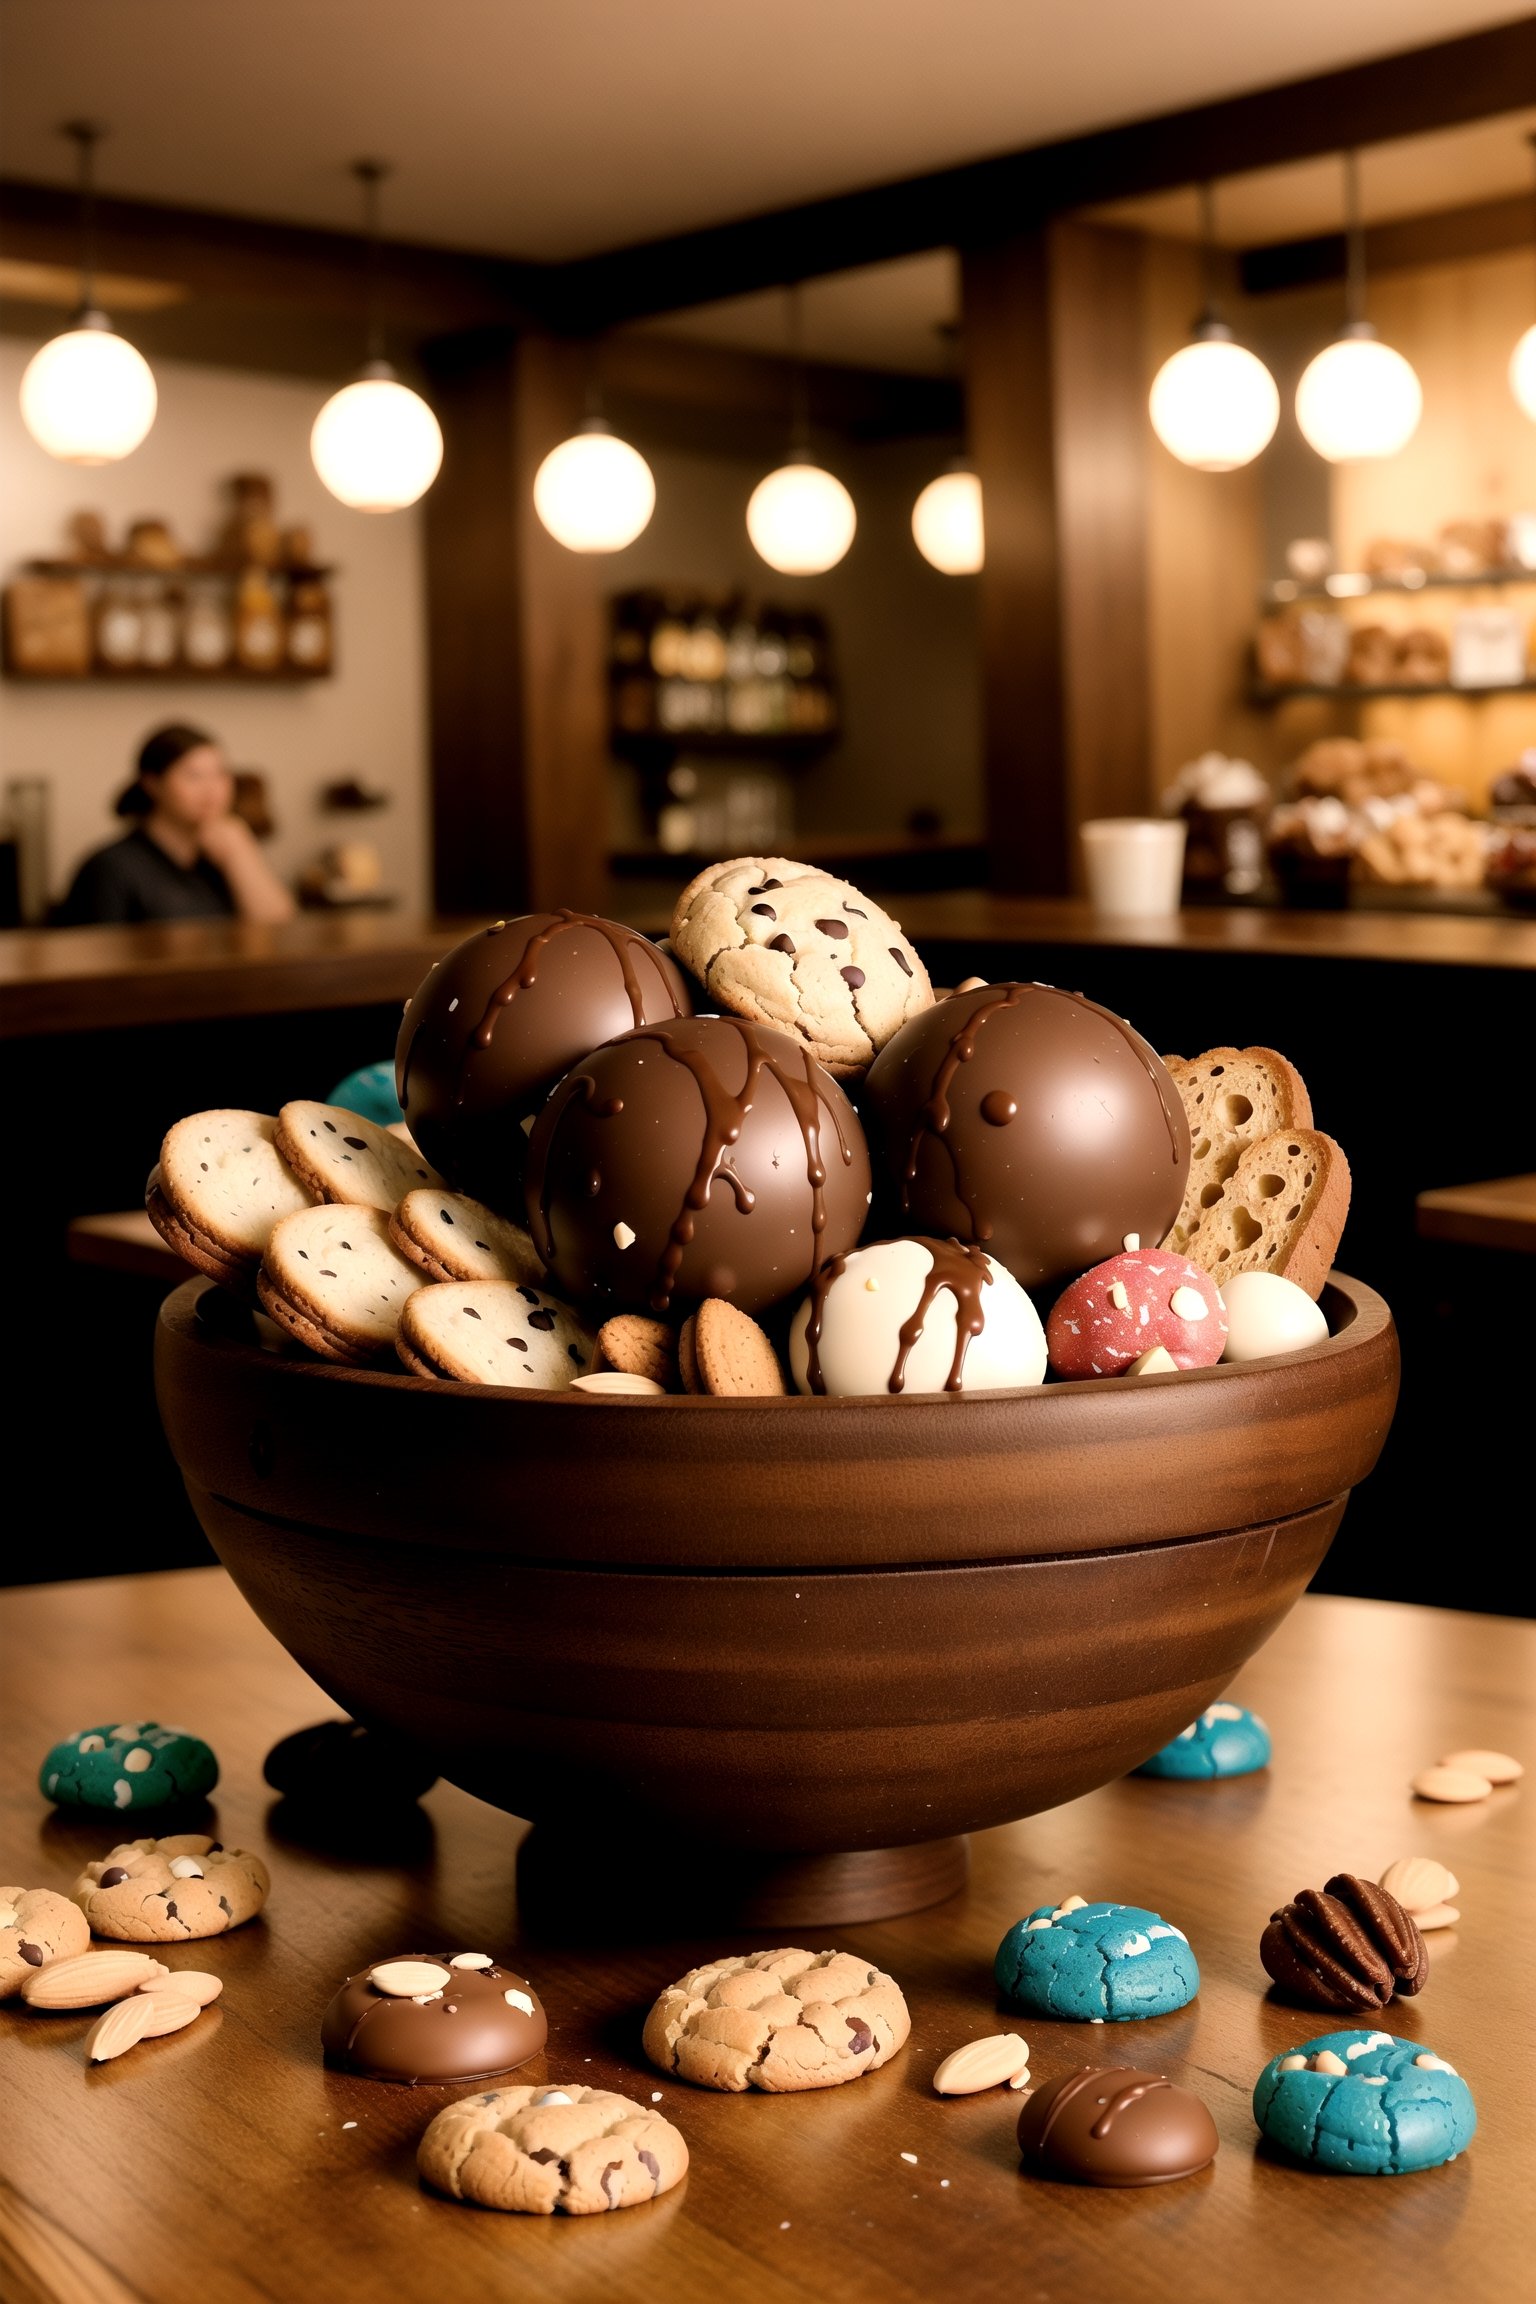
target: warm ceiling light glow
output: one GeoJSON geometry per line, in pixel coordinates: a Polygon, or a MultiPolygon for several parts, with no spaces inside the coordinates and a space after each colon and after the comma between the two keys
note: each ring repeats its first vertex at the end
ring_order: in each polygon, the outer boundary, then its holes
{"type": "Polygon", "coordinates": [[[311,430],[311,460],[323,484],[347,507],[369,512],[389,512],[417,502],[435,478],[442,462],[443,442],[437,419],[425,401],[395,378],[385,362],[375,362],[363,378],[338,390],[322,407],[311,430]]]}
{"type": "Polygon", "coordinates": [[[1222,323],[1206,321],[1195,340],[1172,355],[1157,372],[1149,397],[1150,420],[1160,441],[1180,462],[1208,472],[1230,471],[1248,464],[1265,448],[1276,430],[1280,399],[1273,377],[1260,359],[1234,341],[1222,323]]]}
{"type": "Polygon", "coordinates": [[[984,564],[984,538],[981,486],[977,475],[965,469],[945,472],[926,485],[917,498],[912,511],[912,531],[918,548],[926,560],[940,572],[952,575],[975,574],[984,564]]]}
{"type": "Polygon", "coordinates": [[[570,551],[592,553],[619,551],[635,540],[646,527],[654,510],[656,490],[652,471],[640,453],[595,418],[547,454],[538,468],[532,488],[536,514],[550,534],[570,551]]]}
{"type": "Polygon", "coordinates": [[[81,465],[98,465],[120,460],[138,447],[152,427],[158,403],[154,376],[139,351],[113,331],[102,313],[80,313],[76,326],[46,343],[29,361],[20,386],[20,407],[25,426],[36,442],[52,456],[81,465]]]}
{"type": "Polygon", "coordinates": [[[1536,323],[1520,336],[1511,356],[1509,366],[1509,381],[1514,398],[1525,415],[1536,422],[1536,323]]]}
{"type": "Polygon", "coordinates": [[[1354,322],[1342,337],[1319,353],[1304,370],[1296,391],[1296,419],[1307,442],[1328,461],[1343,462],[1389,457],[1399,452],[1413,435],[1422,413],[1422,389],[1409,361],[1376,338],[1368,323],[1354,322]]]}
{"type": "Polygon", "coordinates": [[[856,510],[848,490],[829,471],[799,459],[774,470],[756,485],[748,502],[746,520],[750,540],[761,557],[779,573],[807,575],[823,573],[844,558],[856,531],[856,510]]]}

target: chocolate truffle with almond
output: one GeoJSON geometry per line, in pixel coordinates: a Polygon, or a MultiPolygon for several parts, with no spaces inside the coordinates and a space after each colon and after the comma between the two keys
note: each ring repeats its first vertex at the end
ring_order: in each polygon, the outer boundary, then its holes
{"type": "Polygon", "coordinates": [[[515,2069],[543,2049],[548,2035],[545,2013],[529,1982],[482,1951],[448,1953],[407,1953],[373,1963],[348,1978],[328,2005],[321,2028],[326,2060],[363,2075],[412,2085],[469,2082],[515,2069]]]}

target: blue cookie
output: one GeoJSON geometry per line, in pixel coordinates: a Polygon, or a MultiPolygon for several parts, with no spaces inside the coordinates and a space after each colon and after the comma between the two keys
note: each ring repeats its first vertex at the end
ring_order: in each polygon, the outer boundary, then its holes
{"type": "Polygon", "coordinates": [[[1475,2132],[1476,2115],[1471,2093],[1454,2068],[1416,2042],[1379,2032],[1343,2031],[1317,2037],[1271,2060],[1260,2076],[1253,2098],[1254,2118],[1267,2140],[1309,2167],[1340,2174],[1395,2175],[1435,2167],[1459,2155],[1475,2132]]]}
{"type": "Polygon", "coordinates": [[[219,1778],[218,1762],[209,1745],[185,1731],[148,1721],[107,1726],[74,1733],[51,1749],[43,1762],[38,1781],[44,1794],[62,1806],[141,1811],[193,1800],[210,1792],[219,1778]]]}
{"type": "Polygon", "coordinates": [[[1000,1943],[994,1971],[1003,1994],[1016,2006],[1041,2015],[1087,2021],[1118,2021],[1162,2015],[1187,2004],[1199,1989],[1199,1970],[1187,1938],[1153,1911],[1127,1905],[1070,1898],[1060,1907],[1042,1906],[1015,1924],[1000,1943]]]}
{"type": "Polygon", "coordinates": [[[326,1101],[367,1118],[385,1127],[402,1121],[404,1116],[396,1092],[394,1063],[392,1059],[359,1067],[344,1077],[331,1091],[326,1101]]]}
{"type": "Polygon", "coordinates": [[[1207,1708],[1197,1720],[1134,1771],[1136,1775],[1155,1778],[1206,1779],[1243,1775],[1267,1767],[1272,1754],[1271,1740],[1266,1725],[1254,1712],[1223,1701],[1207,1708]]]}

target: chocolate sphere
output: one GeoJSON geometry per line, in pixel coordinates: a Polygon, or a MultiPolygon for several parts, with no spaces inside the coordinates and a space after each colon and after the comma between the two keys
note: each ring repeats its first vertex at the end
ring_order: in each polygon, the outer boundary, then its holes
{"type": "Polygon", "coordinates": [[[528,1223],[555,1285],[600,1316],[613,1309],[644,1308],[662,1313],[721,1296],[750,1314],[803,1289],[820,1261],[853,1248],[868,1216],[870,1163],[860,1123],[843,1092],[802,1043],[772,1028],[724,1015],[670,1020],[631,1031],[596,1051],[569,1073],[545,1104],[530,1139],[526,1183],[528,1223]]]}
{"type": "Polygon", "coordinates": [[[1210,2164],[1220,2142],[1212,2116],[1198,2096],[1154,2073],[1130,2067],[1086,2068],[1034,2090],[1022,2110],[1016,2134],[1025,2171],[1095,2185],[1121,2187],[1143,2186],[1181,2178],[1210,2164]]]}
{"type": "Polygon", "coordinates": [[[497,923],[467,938],[432,969],[406,1005],[396,1047],[396,1087],[406,1122],[426,1158],[453,1184],[507,1213],[519,1213],[526,1138],[521,1123],[535,1113],[557,1081],[590,1050],[632,1027],[692,1013],[684,978],[670,958],[635,930],[597,916],[561,909],[497,923]]]}
{"type": "Polygon", "coordinates": [[[1161,1241],[1179,1211],[1190,1158],[1189,1130],[1179,1093],[1157,1054],[1123,1019],[1081,995],[1031,983],[997,983],[958,993],[910,1020],[882,1050],[866,1076],[861,1102],[874,1139],[893,1230],[922,1232],[982,1246],[1028,1287],[1060,1281],[1122,1250],[1130,1233],[1150,1248],[1161,1241]]]}

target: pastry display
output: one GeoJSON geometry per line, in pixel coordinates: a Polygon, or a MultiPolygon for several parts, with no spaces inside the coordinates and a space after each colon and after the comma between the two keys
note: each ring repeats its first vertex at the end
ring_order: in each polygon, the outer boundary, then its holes
{"type": "Polygon", "coordinates": [[[142,1811],[201,1799],[215,1787],[220,1772],[211,1747],[187,1730],[151,1722],[118,1723],[72,1733],[49,1750],[39,1771],[39,1784],[46,1796],[63,1807],[142,1811]]]}
{"type": "Polygon", "coordinates": [[[461,2100],[438,2113],[422,2137],[416,2160],[421,2176],[433,2189],[480,2207],[522,2213],[587,2215],[644,2204],[680,2183],[688,2170],[688,2147],[678,2130],[655,2110],[616,2093],[573,2085],[505,2088],[461,2100]]]}
{"type": "Polygon", "coordinates": [[[1232,1364],[1290,1353],[1324,1341],[1328,1333],[1326,1320],[1310,1293],[1279,1272],[1257,1269],[1239,1272],[1225,1278],[1221,1287],[1227,1330],[1222,1359],[1232,1364]]]}
{"type": "Polygon", "coordinates": [[[1437,1860],[1423,1856],[1395,1860],[1381,1875],[1379,1886],[1397,1900],[1423,1934],[1452,1925],[1461,1917],[1459,1911],[1450,1900],[1460,1893],[1458,1878],[1437,1860]]]}
{"type": "Polygon", "coordinates": [[[904,1025],[871,1065],[863,1091],[893,1230],[912,1230],[985,1248],[1025,1287],[1059,1283],[1119,1250],[1129,1232],[1149,1242],[1163,1239],[1182,1204],[1192,1147],[1183,1104],[1157,1053],[1122,1018],[1082,996],[1038,983],[994,983],[937,1003],[904,1025]]]}
{"type": "Polygon", "coordinates": [[[86,1952],[90,1930],[79,1908],[69,1898],[52,1891],[0,1885],[0,2001],[16,1994],[47,1965],[86,1952]]]}
{"type": "Polygon", "coordinates": [[[644,2051],[661,2070],[711,2090],[785,2093],[832,2086],[856,2079],[888,2062],[909,2038],[910,2020],[904,1996],[895,1981],[863,1960],[845,1953],[782,1950],[725,1958],[694,1969],[658,1997],[644,2024],[644,2051]]]}
{"type": "Polygon", "coordinates": [[[1134,1771],[1137,1776],[1181,1780],[1199,1780],[1246,1775],[1267,1768],[1273,1752],[1267,1725],[1250,1709],[1220,1701],[1206,1708],[1199,1718],[1134,1771]]]}
{"type": "Polygon", "coordinates": [[[1188,1258],[1168,1250],[1129,1247],[1076,1278],[1052,1306],[1046,1332],[1050,1365],[1058,1376],[1075,1379],[1119,1374],[1159,1347],[1175,1368],[1212,1366],[1223,1356],[1228,1320],[1221,1295],[1209,1274],[1188,1258]]]}
{"type": "Polygon", "coordinates": [[[467,2082],[513,2070],[544,2049],[548,2028],[545,2013],[528,1981],[484,1952],[462,1951],[450,1953],[408,1953],[370,1964],[345,1980],[325,2010],[320,2036],[327,2061],[368,2077],[413,2085],[467,2082]]]}
{"type": "Polygon", "coordinates": [[[406,1005],[396,1049],[397,1090],[402,1111],[423,1154],[458,1188],[509,1214],[517,1208],[525,1146],[524,1121],[534,1116],[555,1084],[594,1049],[629,1030],[687,1016],[693,1007],[685,981],[670,957],[632,928],[580,911],[561,910],[502,921],[463,940],[432,969],[406,1005]]]}
{"type": "Polygon", "coordinates": [[[1110,1902],[1087,1903],[1074,1895],[1058,1906],[1043,1905],[1016,1922],[1001,1941],[995,1961],[995,1979],[1004,1998],[1012,2005],[1041,2015],[1087,2022],[1132,2020],[1164,2014],[1187,2004],[1199,1990],[1199,1968],[1186,1936],[1153,1910],[1110,1902]]]}
{"type": "Polygon", "coordinates": [[[1392,1893],[1351,1873],[1331,1877],[1323,1891],[1305,1890],[1274,1913],[1261,1939],[1260,1956],[1265,1969],[1285,1997],[1309,2005],[1352,2012],[1385,2007],[1393,1998],[1417,1995],[1429,1977],[1428,1954],[1420,1931],[1392,1893]]]}
{"type": "Polygon", "coordinates": [[[802,1394],[854,1395],[973,1391],[1038,1385],[1045,1377],[1046,1341],[1033,1302],[1005,1267],[976,1247],[936,1239],[910,1238],[877,1243],[825,1262],[791,1324],[789,1354],[795,1383],[802,1394]]]}
{"type": "Polygon", "coordinates": [[[1219,2141],[1215,2123],[1203,2102],[1192,2092],[1155,2073],[1132,2067],[1087,2067],[1033,2090],[1018,2119],[1017,2136],[1024,2172],[1098,2186],[1135,2187],[1172,2181],[1195,2173],[1213,2161],[1219,2141]]]}
{"type": "Polygon", "coordinates": [[[1319,2171],[1344,2175],[1398,2175],[1432,2168],[1456,2157],[1469,2144],[1477,2123],[1470,2090],[1451,2064],[1413,2039],[1398,2040],[1383,2032],[1340,2031],[1313,2039],[1271,2059],[1260,2076],[1253,2095],[1254,2118],[1263,2136],[1287,2156],[1319,2171]]]}
{"type": "Polygon", "coordinates": [[[870,1171],[862,1127],[842,1090],[800,1040],[736,1016],[679,1018],[641,1027],[594,1051],[561,1081],[541,1111],[529,1139],[526,1190],[529,1229],[553,1283],[565,1294],[604,1312],[630,1309],[665,1314],[717,1295],[754,1314],[804,1288],[821,1262],[855,1247],[869,1211],[870,1171]]]}
{"type": "Polygon", "coordinates": [[[262,1775],[272,1789],[302,1805],[341,1812],[417,1801],[437,1780],[436,1771],[415,1746],[385,1730],[344,1719],[332,1719],[301,1729],[280,1740],[266,1755],[262,1775]]]}
{"type": "Polygon", "coordinates": [[[198,1833],[119,1843],[105,1858],[89,1863],[69,1891],[95,1935],[120,1941],[167,1943],[219,1935],[256,1917],[265,1903],[271,1881],[261,1858],[198,1833]]]}

